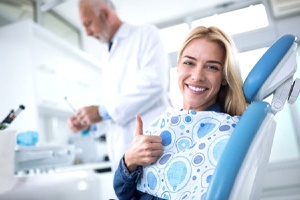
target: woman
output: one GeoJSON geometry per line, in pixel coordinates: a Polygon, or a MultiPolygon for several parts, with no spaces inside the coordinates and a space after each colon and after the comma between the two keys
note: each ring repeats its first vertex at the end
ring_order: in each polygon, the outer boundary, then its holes
{"type": "MultiPolygon", "coordinates": [[[[233,116],[241,115],[246,108],[246,104],[242,89],[242,81],[236,56],[236,51],[234,43],[227,34],[215,27],[206,28],[201,26],[193,29],[184,42],[179,53],[177,65],[178,77],[178,84],[183,97],[183,104],[182,111],[176,113],[177,118],[172,118],[174,113],[166,112],[155,124],[163,122],[178,126],[178,120],[178,116],[185,116],[185,119],[190,119],[198,114],[203,115],[210,115],[222,117],[228,121],[233,116]],[[224,116],[220,115],[224,112],[224,116]]],[[[208,164],[203,164],[204,160],[201,156],[188,158],[187,153],[194,147],[194,142],[188,134],[184,133],[188,139],[177,138],[176,145],[173,145],[174,140],[167,143],[161,135],[171,134],[170,129],[166,128],[157,135],[154,133],[159,129],[150,127],[146,134],[148,135],[143,135],[142,119],[137,115],[137,124],[135,137],[130,147],[122,158],[118,169],[115,174],[114,183],[114,189],[119,199],[160,199],[159,197],[171,199],[171,196],[176,199],[180,190],[187,185],[191,184],[187,178],[195,180],[193,184],[197,184],[197,176],[193,175],[195,169],[189,169],[183,164],[181,170],[177,167],[175,172],[172,168],[172,165],[169,164],[161,168],[158,167],[162,162],[162,152],[165,157],[167,151],[168,145],[171,144],[177,148],[178,157],[173,153],[168,157],[186,159],[180,163],[187,162],[192,159],[197,160],[198,164],[207,168],[208,164]],[[173,184],[166,183],[168,178],[175,178],[177,182],[173,184]],[[181,171],[185,171],[184,177],[175,177],[181,171]],[[160,173],[161,177],[156,179],[156,173],[160,173]],[[155,173],[148,173],[152,169],[156,169],[155,173]],[[164,188],[158,188],[159,183],[164,188]]],[[[199,137],[198,141],[199,145],[198,152],[200,147],[204,149],[205,143],[201,142],[205,140],[206,135],[199,132],[200,128],[197,133],[199,137]]],[[[179,193],[186,198],[196,192],[187,191],[184,193],[179,193]]],[[[202,129],[205,124],[213,124],[212,123],[201,123],[202,129]]],[[[210,163],[213,170],[216,163],[210,163]]],[[[211,140],[212,136],[210,134],[206,141],[211,140]]],[[[206,130],[214,128],[214,126],[209,126],[206,130]]],[[[184,126],[180,124],[179,131],[184,126]]],[[[206,192],[202,189],[201,194],[206,192]]],[[[208,181],[210,176],[206,176],[208,181]]],[[[225,130],[233,130],[229,128],[225,130]]]]}

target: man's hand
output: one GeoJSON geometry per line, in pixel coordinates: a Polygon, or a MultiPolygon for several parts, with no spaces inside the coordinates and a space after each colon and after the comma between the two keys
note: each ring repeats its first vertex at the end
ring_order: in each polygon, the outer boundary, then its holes
{"type": "Polygon", "coordinates": [[[143,135],[143,124],[142,120],[140,116],[136,116],[136,121],[137,123],[135,136],[131,145],[125,154],[124,158],[125,164],[130,172],[131,172],[135,171],[138,165],[146,166],[158,160],[163,151],[162,140],[160,136],[147,135],[143,135]]]}
{"type": "Polygon", "coordinates": [[[88,129],[90,125],[94,123],[101,122],[102,120],[98,112],[98,106],[87,106],[89,107],[84,107],[80,109],[72,116],[68,119],[67,123],[70,129],[74,132],[76,132],[88,129]]]}

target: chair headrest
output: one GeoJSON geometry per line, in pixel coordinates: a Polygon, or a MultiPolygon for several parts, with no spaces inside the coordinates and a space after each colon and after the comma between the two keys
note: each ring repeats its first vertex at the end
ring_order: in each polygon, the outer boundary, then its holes
{"type": "Polygon", "coordinates": [[[244,93],[247,103],[251,103],[252,101],[263,100],[271,94],[284,82],[291,77],[292,77],[296,70],[297,65],[296,60],[296,52],[295,52],[297,45],[295,35],[287,34],[278,39],[263,55],[256,64],[251,71],[247,77],[244,83],[243,87],[244,93]],[[292,66],[286,66],[287,61],[292,66]]]}

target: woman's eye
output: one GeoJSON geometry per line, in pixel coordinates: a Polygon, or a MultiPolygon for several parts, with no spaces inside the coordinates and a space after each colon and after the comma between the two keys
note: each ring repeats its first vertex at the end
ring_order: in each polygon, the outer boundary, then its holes
{"type": "Polygon", "coordinates": [[[183,62],[184,65],[192,66],[193,64],[193,62],[187,61],[183,62]]]}
{"type": "Polygon", "coordinates": [[[210,65],[208,66],[207,67],[207,68],[212,70],[219,71],[219,67],[211,65],[210,65]]]}

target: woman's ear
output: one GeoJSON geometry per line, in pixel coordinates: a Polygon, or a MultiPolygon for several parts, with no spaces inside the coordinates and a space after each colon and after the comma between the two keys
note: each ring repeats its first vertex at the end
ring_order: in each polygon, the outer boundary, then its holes
{"type": "Polygon", "coordinates": [[[223,79],[222,83],[220,83],[224,86],[228,84],[227,83],[226,79],[223,79]]]}

